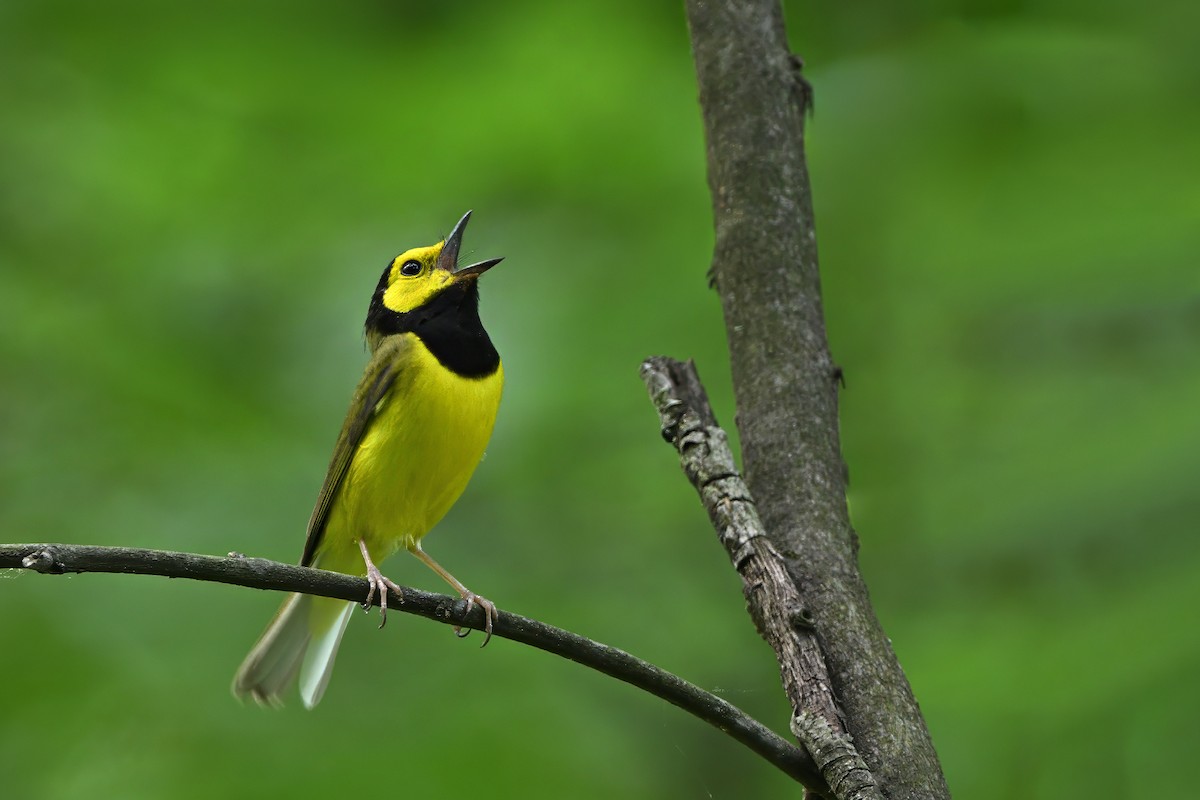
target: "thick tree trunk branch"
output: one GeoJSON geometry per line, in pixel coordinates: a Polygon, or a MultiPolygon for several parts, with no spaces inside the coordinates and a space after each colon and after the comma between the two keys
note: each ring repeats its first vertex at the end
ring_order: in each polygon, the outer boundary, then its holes
{"type": "Polygon", "coordinates": [[[705,128],[716,240],[711,274],[720,295],[728,335],[745,475],[770,539],[784,558],[821,643],[847,727],[885,796],[893,799],[949,797],[935,751],[912,692],[872,608],[855,559],[857,545],[845,503],[845,470],[838,437],[836,369],[829,352],[822,310],[811,193],[804,154],[803,123],[810,91],[799,75],[800,60],[789,52],[779,0],[687,0],[686,5],[705,128]]]}
{"type": "MultiPolygon", "coordinates": [[[[305,593],[359,602],[367,596],[368,584],[364,578],[232,554],[226,557],[142,549],[61,544],[0,544],[0,568],[26,569],[48,574],[96,572],[153,575],[218,582],[254,588],[305,593]]],[[[494,634],[571,660],[632,685],[661,698],[723,731],[798,781],[811,784],[820,780],[810,756],[731,704],[674,675],[618,649],[520,615],[502,611],[494,619],[494,634]]],[[[482,630],[484,622],[483,610],[477,607],[467,616],[463,600],[405,587],[401,598],[389,593],[388,608],[446,623],[482,630]]]]}

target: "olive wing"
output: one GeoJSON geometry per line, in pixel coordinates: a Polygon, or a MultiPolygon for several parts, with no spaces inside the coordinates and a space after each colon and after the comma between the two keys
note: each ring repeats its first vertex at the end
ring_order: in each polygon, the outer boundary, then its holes
{"type": "Polygon", "coordinates": [[[307,528],[307,538],[301,562],[305,567],[311,564],[321,541],[330,509],[360,442],[376,415],[380,402],[384,400],[401,372],[411,337],[407,335],[396,335],[385,338],[374,353],[355,392],[341,432],[336,443],[328,470],[307,528]]]}

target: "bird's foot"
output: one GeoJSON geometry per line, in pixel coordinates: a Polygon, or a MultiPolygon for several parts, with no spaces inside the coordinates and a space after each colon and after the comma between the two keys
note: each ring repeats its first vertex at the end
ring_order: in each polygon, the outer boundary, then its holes
{"type": "MultiPolygon", "coordinates": [[[[492,635],[494,619],[497,613],[496,605],[489,600],[469,590],[465,586],[427,554],[423,550],[418,543],[411,544],[408,551],[421,560],[458,591],[462,599],[466,601],[466,615],[469,615],[477,604],[485,611],[485,639],[481,646],[486,646],[492,635]]],[[[454,626],[454,633],[461,638],[468,636],[470,628],[464,631],[463,626],[454,626]]]]}
{"type": "Polygon", "coordinates": [[[379,595],[380,613],[380,629],[386,624],[388,590],[394,591],[397,597],[403,598],[402,588],[382,574],[371,558],[364,542],[360,540],[359,545],[366,568],[366,578],[369,584],[368,594],[362,605],[364,610],[369,612],[377,591],[379,595]]]}
{"type": "MultiPolygon", "coordinates": [[[[479,605],[485,613],[485,638],[482,644],[481,649],[489,642],[492,635],[494,617],[497,613],[497,608],[493,602],[481,596],[467,590],[459,593],[466,602],[466,609],[465,614],[469,616],[475,605],[479,605]]],[[[468,628],[464,629],[460,626],[456,626],[452,629],[459,638],[465,638],[472,629],[468,628]]]]}
{"type": "Polygon", "coordinates": [[[401,587],[382,574],[373,564],[368,566],[366,577],[369,583],[369,591],[366,599],[363,604],[364,611],[369,611],[377,591],[379,595],[380,617],[380,629],[386,624],[388,590],[395,592],[397,596],[403,598],[403,592],[401,587]]]}

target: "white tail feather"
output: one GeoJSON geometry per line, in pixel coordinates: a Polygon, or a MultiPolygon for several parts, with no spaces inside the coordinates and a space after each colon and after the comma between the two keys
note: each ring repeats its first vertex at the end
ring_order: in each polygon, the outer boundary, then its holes
{"type": "Polygon", "coordinates": [[[313,708],[321,699],[329,682],[338,648],[355,605],[350,602],[345,602],[344,607],[331,625],[309,643],[300,671],[299,689],[304,705],[309,709],[313,708]]]}
{"type": "Polygon", "coordinates": [[[261,705],[282,706],[282,696],[299,673],[301,681],[301,694],[306,707],[311,708],[319,701],[327,685],[338,647],[353,608],[353,603],[294,593],[287,599],[238,670],[233,683],[233,693],[241,699],[250,698],[261,705]]]}

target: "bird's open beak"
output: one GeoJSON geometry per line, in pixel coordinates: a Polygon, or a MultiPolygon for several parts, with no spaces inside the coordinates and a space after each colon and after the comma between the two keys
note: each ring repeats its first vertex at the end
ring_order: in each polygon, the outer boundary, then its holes
{"type": "Polygon", "coordinates": [[[489,259],[458,269],[457,262],[463,233],[472,212],[468,211],[458,222],[446,238],[436,263],[436,268],[448,271],[456,278],[476,278],[500,262],[502,258],[489,259]]]}

